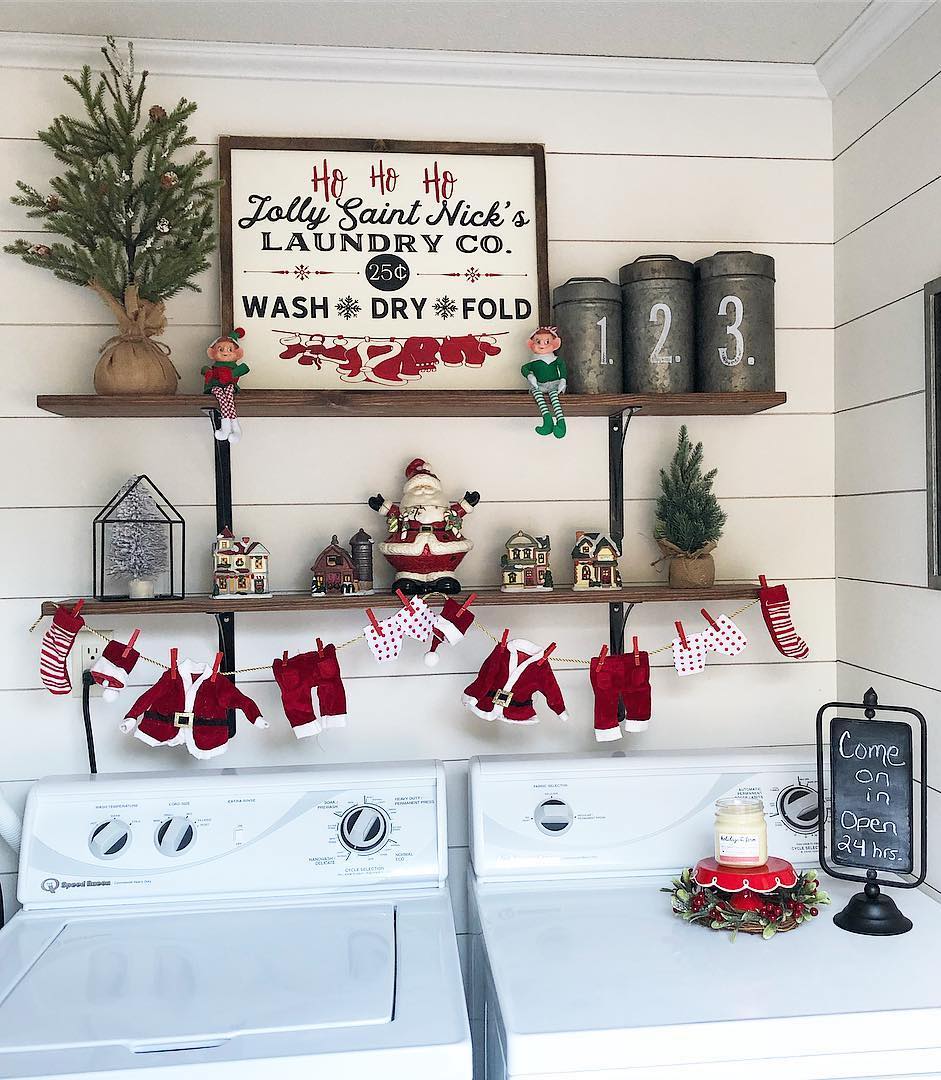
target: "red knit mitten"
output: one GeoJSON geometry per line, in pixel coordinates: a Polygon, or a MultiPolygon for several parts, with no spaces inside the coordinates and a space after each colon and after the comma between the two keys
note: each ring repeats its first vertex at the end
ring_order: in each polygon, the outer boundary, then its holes
{"type": "Polygon", "coordinates": [[[768,586],[765,576],[761,575],[759,579],[761,587],[759,597],[763,617],[771,638],[779,653],[789,658],[804,659],[809,655],[809,648],[805,641],[797,634],[791,620],[789,596],[785,585],[768,586]]]}
{"type": "Polygon", "coordinates": [[[67,660],[77,635],[85,624],[84,620],[78,613],[83,603],[79,602],[71,611],[63,606],[58,607],[51,624],[44,636],[41,644],[40,675],[43,684],[52,694],[63,695],[71,693],[72,686],[67,667],[67,660]]]}

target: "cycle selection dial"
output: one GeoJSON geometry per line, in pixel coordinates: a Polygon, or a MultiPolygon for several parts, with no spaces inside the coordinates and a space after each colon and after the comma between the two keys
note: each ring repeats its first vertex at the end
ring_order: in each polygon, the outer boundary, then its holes
{"type": "Polygon", "coordinates": [[[194,841],[196,836],[195,829],[191,821],[183,816],[172,816],[163,821],[157,828],[154,839],[157,850],[162,854],[168,857],[175,857],[180,855],[190,847],[194,841]]]}
{"type": "Polygon", "coordinates": [[[131,831],[129,825],[121,819],[113,818],[95,826],[89,839],[89,849],[96,858],[106,860],[118,858],[125,850],[131,838],[131,831]]]}
{"type": "Polygon", "coordinates": [[[368,804],[362,804],[351,807],[342,814],[338,829],[338,837],[342,845],[351,852],[358,854],[369,854],[377,851],[388,841],[390,824],[388,817],[382,809],[368,804]]]}

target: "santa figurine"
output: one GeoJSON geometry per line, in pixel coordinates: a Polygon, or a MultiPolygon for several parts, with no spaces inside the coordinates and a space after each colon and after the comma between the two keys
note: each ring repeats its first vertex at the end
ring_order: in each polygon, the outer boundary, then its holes
{"type": "Polygon", "coordinates": [[[368,500],[368,505],[387,518],[388,536],[378,547],[397,573],[391,591],[400,590],[407,595],[419,595],[433,592],[458,593],[462,586],[453,575],[464,556],[473,546],[472,541],[462,535],[462,519],[479,503],[480,495],[475,491],[467,491],[459,502],[449,502],[443,493],[441,482],[425,460],[416,457],[406,468],[402,495],[399,503],[389,503],[381,493],[368,500]]]}

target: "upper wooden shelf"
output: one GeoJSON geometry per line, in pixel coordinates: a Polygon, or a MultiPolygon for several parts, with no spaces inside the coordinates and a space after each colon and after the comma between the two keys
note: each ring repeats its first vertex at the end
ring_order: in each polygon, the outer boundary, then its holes
{"type": "MultiPolygon", "coordinates": [[[[246,597],[238,599],[216,599],[203,594],[179,600],[128,600],[100,601],[86,599],[81,615],[194,614],[235,612],[359,610],[398,607],[401,603],[395,595],[383,592],[370,595],[359,594],[317,597],[299,593],[276,594],[271,597],[246,597]]],[[[746,600],[759,598],[759,587],[751,583],[732,583],[693,589],[677,589],[655,584],[631,585],[618,590],[574,590],[569,586],[560,586],[551,591],[525,591],[506,593],[494,587],[467,590],[459,597],[464,600],[471,590],[477,593],[474,606],[515,606],[562,604],[669,602],[746,600]]],[[[55,601],[47,601],[42,604],[43,615],[53,615],[58,605],[55,601]]],[[[62,600],[67,607],[73,607],[78,598],[62,600]]],[[[431,597],[430,603],[440,603],[440,597],[431,597]]]]}
{"type": "MultiPolygon", "coordinates": [[[[481,416],[494,417],[537,416],[535,403],[527,391],[392,391],[244,390],[236,398],[240,416],[385,417],[418,417],[481,416]]],[[[785,392],[741,392],[727,393],[564,395],[563,408],[568,416],[612,416],[634,407],[644,415],[674,416],[699,415],[744,415],[758,413],[785,403],[785,392]]],[[[90,395],[39,395],[36,402],[40,409],[65,417],[193,417],[217,406],[210,395],[149,395],[121,397],[90,395]]]]}

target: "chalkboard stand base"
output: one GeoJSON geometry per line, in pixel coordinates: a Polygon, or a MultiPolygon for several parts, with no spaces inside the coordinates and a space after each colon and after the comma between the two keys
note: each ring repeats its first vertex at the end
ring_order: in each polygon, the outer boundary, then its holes
{"type": "Polygon", "coordinates": [[[891,897],[882,893],[879,885],[874,879],[876,875],[870,870],[870,879],[866,884],[863,891],[854,895],[843,910],[834,916],[833,922],[840,928],[849,932],[870,936],[896,936],[909,932],[913,927],[912,921],[902,914],[891,897]]]}

